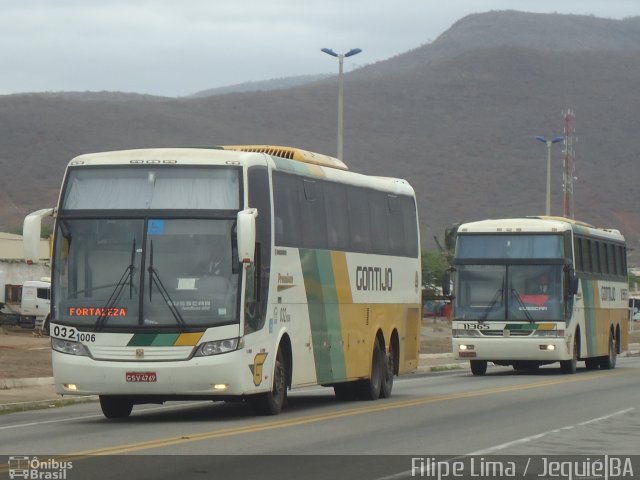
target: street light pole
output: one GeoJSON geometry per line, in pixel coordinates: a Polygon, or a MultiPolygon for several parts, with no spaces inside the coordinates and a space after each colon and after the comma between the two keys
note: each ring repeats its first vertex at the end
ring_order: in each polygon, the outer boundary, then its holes
{"type": "Polygon", "coordinates": [[[547,148],[547,168],[546,191],[546,216],[550,216],[550,208],[551,202],[550,198],[551,182],[551,148],[552,144],[557,143],[565,139],[561,136],[557,136],[550,140],[545,139],[543,136],[536,136],[535,138],[540,141],[546,144],[547,148]]]}
{"type": "Polygon", "coordinates": [[[339,64],[338,81],[339,85],[338,100],[338,123],[337,127],[338,131],[337,136],[337,157],[339,160],[343,160],[343,111],[344,89],[344,82],[343,67],[344,59],[362,52],[360,48],[355,48],[344,54],[339,54],[328,48],[323,48],[321,51],[338,59],[339,64]]]}

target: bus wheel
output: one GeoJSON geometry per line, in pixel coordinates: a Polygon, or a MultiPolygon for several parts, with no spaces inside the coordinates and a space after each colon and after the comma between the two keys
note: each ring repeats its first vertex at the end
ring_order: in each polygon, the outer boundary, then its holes
{"type": "Polygon", "coordinates": [[[101,408],[105,417],[110,419],[127,418],[131,413],[133,405],[132,401],[126,397],[106,395],[100,395],[99,398],[101,408]]]}
{"type": "Polygon", "coordinates": [[[352,401],[356,399],[356,389],[355,382],[344,382],[333,386],[336,399],[339,401],[352,401]]]}
{"type": "Polygon", "coordinates": [[[287,387],[286,383],[287,375],[287,367],[281,349],[278,349],[274,371],[272,391],[255,395],[249,396],[249,402],[254,410],[260,415],[276,415],[280,413],[287,400],[287,387]]]}
{"type": "Polygon", "coordinates": [[[382,377],[380,394],[380,398],[389,398],[391,395],[394,379],[395,366],[394,361],[394,355],[395,353],[391,344],[390,346],[390,350],[387,354],[383,355],[384,361],[382,371],[382,377]]]}
{"type": "Polygon", "coordinates": [[[479,360],[470,360],[470,365],[472,373],[475,376],[484,376],[487,370],[487,361],[479,360]]]}
{"type": "Polygon", "coordinates": [[[365,400],[374,400],[380,397],[381,387],[382,382],[384,357],[378,340],[374,340],[374,346],[371,365],[370,379],[360,380],[357,386],[357,394],[360,399],[365,400]]]}
{"type": "Polygon", "coordinates": [[[578,345],[577,338],[574,338],[573,352],[571,360],[560,361],[560,365],[562,373],[567,374],[572,374],[576,373],[577,368],[578,350],[578,345]]]}
{"type": "Polygon", "coordinates": [[[616,365],[617,357],[616,347],[615,342],[615,338],[611,332],[609,335],[609,339],[608,354],[605,356],[600,358],[599,364],[601,369],[605,370],[614,369],[616,365]]]}

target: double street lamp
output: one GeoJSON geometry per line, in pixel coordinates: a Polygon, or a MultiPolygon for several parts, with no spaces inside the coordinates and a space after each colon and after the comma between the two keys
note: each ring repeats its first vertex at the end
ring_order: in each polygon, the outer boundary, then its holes
{"type": "Polygon", "coordinates": [[[363,51],[359,48],[355,48],[343,54],[339,54],[328,48],[322,48],[321,51],[338,59],[339,63],[339,70],[338,79],[339,83],[338,104],[338,130],[337,153],[337,158],[343,161],[343,96],[344,96],[343,64],[344,58],[351,57],[363,51]]]}
{"type": "Polygon", "coordinates": [[[550,217],[550,207],[551,173],[551,148],[552,144],[560,142],[564,140],[564,137],[560,136],[557,136],[552,139],[548,140],[541,136],[534,137],[547,145],[547,174],[546,197],[546,215],[550,217]]]}

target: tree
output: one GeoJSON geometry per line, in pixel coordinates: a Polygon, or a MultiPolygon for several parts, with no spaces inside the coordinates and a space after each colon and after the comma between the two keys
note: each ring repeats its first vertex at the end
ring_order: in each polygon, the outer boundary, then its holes
{"type": "Polygon", "coordinates": [[[422,278],[423,286],[428,289],[434,289],[434,287],[440,287],[442,279],[444,273],[449,267],[446,257],[442,253],[436,252],[423,251],[421,255],[422,271],[422,278]]]}

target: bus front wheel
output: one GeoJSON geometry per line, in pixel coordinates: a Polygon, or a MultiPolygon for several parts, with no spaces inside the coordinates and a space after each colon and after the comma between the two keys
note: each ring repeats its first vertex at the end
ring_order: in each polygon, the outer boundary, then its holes
{"type": "Polygon", "coordinates": [[[132,413],[133,402],[126,397],[107,395],[100,395],[99,398],[101,408],[105,417],[110,419],[127,418],[132,413]]]}
{"type": "Polygon", "coordinates": [[[470,360],[470,367],[473,375],[476,376],[484,376],[487,370],[487,361],[479,360],[470,360]]]}
{"type": "Polygon", "coordinates": [[[249,398],[249,402],[254,410],[260,415],[276,415],[280,413],[287,400],[287,366],[281,349],[278,349],[276,357],[272,390],[269,392],[253,395],[249,398]]]}
{"type": "Polygon", "coordinates": [[[578,352],[579,348],[577,338],[574,338],[573,351],[572,357],[570,360],[560,361],[560,365],[562,373],[567,374],[575,374],[577,369],[578,352]]]}

